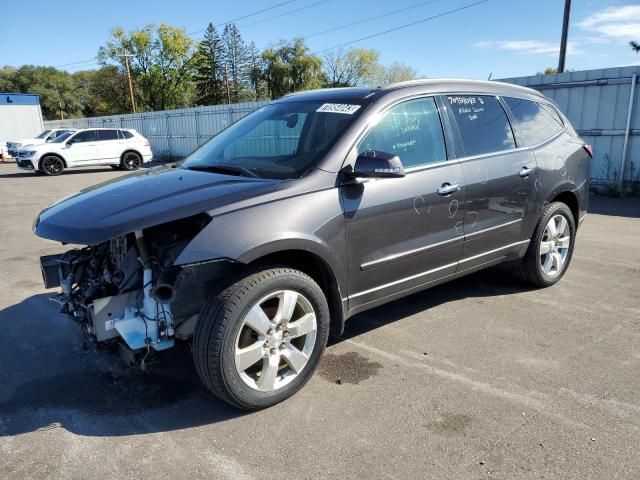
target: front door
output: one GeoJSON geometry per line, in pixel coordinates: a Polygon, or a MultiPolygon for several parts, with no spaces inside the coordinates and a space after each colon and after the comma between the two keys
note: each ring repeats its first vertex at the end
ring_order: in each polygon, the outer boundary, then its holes
{"type": "Polygon", "coordinates": [[[74,164],[68,166],[80,166],[84,164],[88,164],[94,162],[97,156],[97,143],[98,139],[96,130],[86,130],[78,133],[69,139],[72,143],[67,142],[65,155],[71,164],[74,164]]]}
{"type": "Polygon", "coordinates": [[[406,177],[362,181],[341,186],[341,196],[346,225],[350,308],[355,309],[374,304],[382,299],[400,295],[419,288],[455,272],[457,262],[462,252],[463,226],[464,180],[461,166],[456,160],[447,160],[445,139],[438,109],[432,96],[404,101],[389,108],[376,126],[371,128],[350,154],[351,161],[359,154],[369,150],[398,154],[406,171],[406,177]]]}
{"type": "Polygon", "coordinates": [[[502,257],[522,248],[529,228],[524,219],[531,217],[527,213],[528,209],[535,208],[535,189],[536,161],[531,151],[517,149],[514,134],[504,108],[497,97],[485,95],[452,95],[445,98],[457,128],[458,140],[461,144],[459,149],[464,152],[461,162],[467,187],[464,222],[465,244],[459,270],[475,267],[502,257]]]}

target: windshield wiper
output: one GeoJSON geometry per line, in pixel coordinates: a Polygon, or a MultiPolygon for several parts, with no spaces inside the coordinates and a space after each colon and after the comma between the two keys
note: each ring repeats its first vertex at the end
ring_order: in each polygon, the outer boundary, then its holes
{"type": "Polygon", "coordinates": [[[217,164],[213,165],[197,165],[182,167],[191,170],[212,172],[213,173],[219,173],[256,178],[261,178],[257,174],[250,170],[244,167],[234,165],[222,164],[217,164]]]}

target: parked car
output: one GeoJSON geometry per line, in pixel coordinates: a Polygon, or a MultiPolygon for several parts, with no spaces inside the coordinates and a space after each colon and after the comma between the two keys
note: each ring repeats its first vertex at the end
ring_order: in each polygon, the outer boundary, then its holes
{"type": "Polygon", "coordinates": [[[152,160],[152,153],[148,140],[133,129],[94,128],[69,131],[57,137],[49,143],[22,148],[18,154],[17,164],[19,168],[53,176],[61,174],[65,168],[100,165],[109,165],[117,169],[134,170],[152,160]]]}
{"type": "Polygon", "coordinates": [[[346,320],[355,314],[461,276],[505,262],[536,288],[558,283],[570,264],[577,230],[587,211],[591,151],[552,101],[532,89],[492,82],[424,79],[374,89],[356,88],[317,90],[287,96],[248,115],[193,152],[185,161],[144,171],[88,189],[43,209],[33,226],[37,236],[88,247],[41,259],[45,287],[62,287],[56,301],[98,344],[122,344],[142,366],[150,354],[173,347],[176,340],[191,341],[196,371],[204,383],[218,398],[243,409],[268,407],[291,396],[307,382],[318,365],[330,333],[340,336],[346,320]]]}
{"type": "Polygon", "coordinates": [[[58,136],[70,131],[75,131],[76,129],[63,128],[61,129],[49,129],[45,130],[35,137],[22,139],[17,141],[7,142],[7,148],[9,156],[12,157],[17,158],[20,149],[28,146],[39,145],[53,141],[58,136]]]}

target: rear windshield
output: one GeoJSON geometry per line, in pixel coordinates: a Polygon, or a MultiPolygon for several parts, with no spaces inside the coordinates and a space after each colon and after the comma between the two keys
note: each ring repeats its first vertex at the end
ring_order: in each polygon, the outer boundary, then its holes
{"type": "Polygon", "coordinates": [[[337,139],[354,121],[361,113],[363,105],[351,103],[346,104],[317,101],[295,101],[267,105],[240,120],[216,136],[190,155],[183,164],[183,168],[204,169],[220,165],[247,170],[259,177],[285,179],[300,177],[313,168],[337,139]]]}

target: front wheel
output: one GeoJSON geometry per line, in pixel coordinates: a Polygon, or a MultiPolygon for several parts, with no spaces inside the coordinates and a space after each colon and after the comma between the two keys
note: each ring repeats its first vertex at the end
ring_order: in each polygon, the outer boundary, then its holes
{"type": "Polygon", "coordinates": [[[126,170],[134,170],[139,169],[142,164],[142,158],[138,153],[134,152],[127,152],[123,155],[121,163],[121,167],[126,170]]]}
{"type": "Polygon", "coordinates": [[[303,272],[287,268],[275,267],[261,269],[244,277],[212,296],[203,310],[194,333],[193,352],[196,369],[203,382],[217,397],[238,408],[247,409],[265,408],[280,402],[293,395],[310,379],[318,365],[325,348],[329,332],[329,312],[326,300],[319,286],[303,272]]]}
{"type": "Polygon", "coordinates": [[[60,157],[49,155],[43,158],[40,163],[40,171],[44,174],[48,176],[56,176],[62,174],[64,167],[64,161],[60,157]]]}
{"type": "Polygon", "coordinates": [[[551,286],[559,281],[565,273],[569,265],[572,255],[575,241],[576,229],[575,221],[572,213],[568,206],[561,202],[555,202],[550,204],[544,209],[543,214],[536,227],[527,251],[520,267],[521,276],[532,285],[539,287],[551,286]]]}

